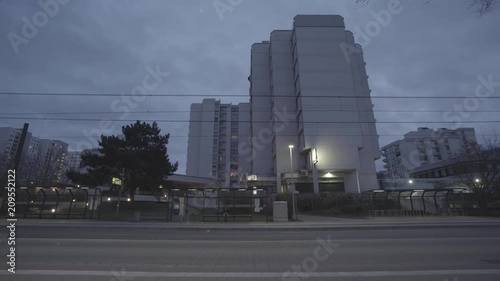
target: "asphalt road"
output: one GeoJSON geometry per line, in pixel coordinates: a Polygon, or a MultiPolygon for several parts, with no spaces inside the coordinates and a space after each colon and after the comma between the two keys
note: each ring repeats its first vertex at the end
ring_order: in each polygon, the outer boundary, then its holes
{"type": "Polygon", "coordinates": [[[224,230],[196,231],[134,228],[117,232],[110,228],[91,229],[81,228],[62,228],[22,227],[17,230],[16,275],[6,272],[7,241],[4,237],[0,241],[3,268],[0,272],[0,280],[97,280],[114,281],[137,280],[390,280],[440,280],[473,281],[493,280],[500,281],[500,228],[430,229],[370,230],[290,231],[244,231],[224,230]]]}

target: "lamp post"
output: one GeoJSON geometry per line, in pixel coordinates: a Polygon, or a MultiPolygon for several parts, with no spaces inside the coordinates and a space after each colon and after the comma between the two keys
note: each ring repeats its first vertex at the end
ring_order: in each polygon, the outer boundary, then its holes
{"type": "Polygon", "coordinates": [[[294,146],[295,145],[289,145],[290,154],[290,158],[291,170],[290,169],[291,175],[291,183],[293,184],[294,177],[293,170],[293,158],[292,153],[294,146]]]}
{"type": "Polygon", "coordinates": [[[295,194],[296,194],[294,182],[293,162],[293,158],[292,153],[294,147],[293,145],[289,145],[290,155],[291,173],[291,182],[290,186],[292,198],[292,207],[293,209],[292,214],[292,218],[295,222],[297,220],[296,209],[296,205],[295,194]]]}
{"type": "Polygon", "coordinates": [[[313,190],[315,194],[319,194],[319,184],[318,173],[317,164],[319,160],[318,159],[318,155],[316,147],[311,150],[311,155],[313,174],[313,190]]]}

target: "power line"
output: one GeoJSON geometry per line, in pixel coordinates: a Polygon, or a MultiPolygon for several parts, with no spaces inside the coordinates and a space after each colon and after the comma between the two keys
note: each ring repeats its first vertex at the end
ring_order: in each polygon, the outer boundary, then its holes
{"type": "MultiPolygon", "coordinates": [[[[320,134],[314,136],[337,137],[403,137],[404,134],[376,134],[378,135],[370,134],[363,135],[355,134],[320,134]]],[[[89,139],[89,137],[85,136],[40,136],[36,138],[43,139],[89,139]]],[[[196,136],[180,135],[174,135],[170,134],[170,138],[186,138],[190,137],[197,138],[214,138],[214,135],[200,135],[196,136]]],[[[297,134],[280,134],[276,136],[286,136],[284,137],[293,136],[297,136],[297,134]]],[[[481,136],[488,136],[486,137],[494,136],[498,136],[498,134],[478,134],[481,136]]],[[[239,136],[238,140],[244,139],[242,140],[248,139],[249,136],[239,136]]],[[[100,136],[96,136],[92,139],[100,139],[100,136]]],[[[5,139],[9,139],[7,138],[0,138],[0,140],[5,139]]]]}
{"type": "MultiPolygon", "coordinates": [[[[454,124],[458,122],[450,121],[414,120],[412,121],[303,121],[300,123],[309,124],[355,124],[359,123],[370,124],[378,124],[417,123],[444,123],[454,124]]],[[[106,121],[129,122],[135,122],[139,120],[135,119],[115,119],[89,118],[85,119],[77,118],[64,118],[28,117],[0,117],[0,119],[13,120],[32,120],[55,121],[65,121],[88,122],[106,121]]],[[[214,123],[213,120],[192,120],[147,119],[143,119],[138,121],[146,122],[169,123],[214,123]]],[[[500,123],[500,120],[464,120],[459,123],[500,123]]],[[[234,122],[243,123],[262,123],[267,124],[272,122],[270,121],[240,121],[242,120],[234,122]]],[[[232,120],[227,120],[228,125],[232,120]]],[[[287,121],[288,123],[292,123],[291,121],[287,121]]],[[[279,124],[284,123],[280,121],[279,124]]]]}
{"type": "MultiPolygon", "coordinates": [[[[379,112],[380,113],[437,113],[452,112],[449,110],[425,110],[403,109],[381,109],[377,110],[375,109],[371,110],[346,109],[342,110],[324,109],[306,109],[301,112],[368,112],[372,111],[375,113],[379,112]]],[[[105,111],[83,111],[81,112],[16,112],[0,113],[0,115],[76,115],[99,114],[122,114],[125,112],[105,111]]],[[[157,111],[136,111],[126,112],[129,114],[148,114],[171,113],[177,113],[208,112],[206,111],[193,110],[195,111],[187,110],[161,110],[157,111]]],[[[500,112],[500,110],[476,110],[472,111],[467,111],[467,113],[496,113],[500,112]]],[[[248,113],[252,112],[263,113],[269,112],[269,110],[240,110],[232,113],[248,113]]]]}
{"type": "MultiPolygon", "coordinates": [[[[349,96],[327,95],[329,96],[321,95],[308,95],[299,97],[306,98],[360,98],[383,99],[461,99],[470,98],[470,96],[373,96],[357,95],[349,96]]],[[[88,97],[90,96],[95,97],[132,97],[137,96],[130,93],[121,94],[103,93],[46,93],[24,92],[17,93],[7,92],[0,92],[0,95],[9,96],[13,95],[34,96],[60,96],[79,97],[83,96],[88,97]]],[[[248,98],[255,97],[289,97],[287,98],[297,97],[294,95],[260,95],[256,94],[252,95],[244,94],[234,94],[218,95],[215,97],[198,94],[177,94],[155,93],[151,93],[146,95],[141,95],[141,97],[203,97],[209,99],[218,99],[221,97],[244,97],[248,98]]],[[[491,96],[486,99],[499,99],[499,96],[491,96]]]]}

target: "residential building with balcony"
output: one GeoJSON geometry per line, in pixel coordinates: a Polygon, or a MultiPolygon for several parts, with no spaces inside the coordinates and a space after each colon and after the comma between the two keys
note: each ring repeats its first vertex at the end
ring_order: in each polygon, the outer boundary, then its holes
{"type": "Polygon", "coordinates": [[[186,174],[190,176],[205,177],[214,178],[225,187],[237,187],[241,181],[242,177],[249,171],[249,156],[239,149],[240,144],[248,139],[250,126],[249,121],[249,103],[239,103],[238,105],[226,104],[214,99],[204,99],[202,103],[195,103],[191,105],[188,146],[186,174]]]}
{"type": "Polygon", "coordinates": [[[378,188],[375,165],[375,160],[380,158],[378,138],[363,54],[361,46],[354,42],[353,34],[346,30],[343,17],[334,15],[299,15],[294,18],[293,30],[276,30],[271,32],[270,40],[254,44],[251,50],[250,99],[251,117],[252,160],[251,173],[256,183],[262,178],[268,182],[274,178],[276,191],[284,191],[291,187],[300,192],[351,192],[355,193],[378,188]]]}
{"type": "Polygon", "coordinates": [[[384,167],[388,172],[389,178],[397,179],[400,178],[410,178],[410,171],[419,167],[446,160],[455,157],[460,154],[468,142],[477,142],[474,128],[466,128],[450,129],[442,128],[435,130],[426,127],[422,127],[415,130],[404,135],[404,139],[395,141],[383,147],[382,152],[384,167]]]}

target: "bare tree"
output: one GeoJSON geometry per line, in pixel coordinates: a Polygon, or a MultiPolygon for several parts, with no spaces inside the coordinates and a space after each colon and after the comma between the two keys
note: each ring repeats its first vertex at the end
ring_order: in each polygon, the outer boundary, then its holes
{"type": "MultiPolygon", "coordinates": [[[[469,9],[473,10],[474,13],[480,17],[485,15],[493,10],[494,5],[497,0],[470,0],[470,2],[469,9]]],[[[357,4],[364,5],[366,6],[370,1],[371,0],[355,0],[356,5],[357,4]]],[[[428,4],[432,0],[427,0],[424,4],[428,4]]]]}
{"type": "Polygon", "coordinates": [[[475,194],[478,201],[480,209],[484,213],[489,203],[496,200],[500,193],[500,146],[496,140],[487,140],[482,144],[471,142],[467,142],[464,146],[463,152],[456,160],[454,166],[455,172],[463,183],[475,194]]]}
{"type": "Polygon", "coordinates": [[[474,13],[480,16],[482,16],[492,11],[494,4],[497,1],[495,0],[472,0],[470,5],[469,8],[474,10],[474,13]]]}

